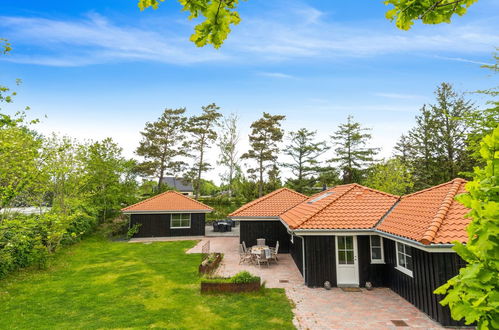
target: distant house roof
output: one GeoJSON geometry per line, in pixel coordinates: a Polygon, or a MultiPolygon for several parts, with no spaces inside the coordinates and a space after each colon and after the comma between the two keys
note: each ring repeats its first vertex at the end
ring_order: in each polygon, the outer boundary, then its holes
{"type": "Polygon", "coordinates": [[[458,178],[448,182],[411,194],[402,197],[400,201],[377,228],[378,230],[414,240],[424,244],[439,244],[450,243],[456,240],[462,242],[466,242],[468,238],[466,228],[471,220],[465,216],[470,210],[454,199],[456,195],[467,192],[465,190],[466,180],[458,178]]]}
{"type": "Polygon", "coordinates": [[[346,184],[337,186],[317,194],[289,210],[281,215],[281,219],[292,229],[369,229],[376,225],[397,201],[400,197],[356,184],[346,184]]]}
{"type": "Polygon", "coordinates": [[[208,213],[214,210],[212,208],[202,203],[175,191],[167,191],[165,192],[122,209],[122,212],[126,214],[135,213],[168,213],[177,212],[208,213]]]}
{"type": "Polygon", "coordinates": [[[244,205],[240,208],[230,214],[229,217],[237,218],[252,217],[277,217],[291,208],[302,202],[308,198],[307,196],[287,188],[281,188],[244,205]]]}
{"type": "Polygon", "coordinates": [[[168,185],[168,186],[177,190],[181,192],[193,192],[193,186],[191,182],[182,178],[168,177],[163,177],[161,180],[162,183],[168,185]]]}
{"type": "Polygon", "coordinates": [[[0,209],[0,213],[3,214],[13,214],[15,213],[28,215],[35,214],[42,214],[50,211],[52,207],[37,207],[32,206],[28,207],[18,207],[6,208],[0,209]]]}

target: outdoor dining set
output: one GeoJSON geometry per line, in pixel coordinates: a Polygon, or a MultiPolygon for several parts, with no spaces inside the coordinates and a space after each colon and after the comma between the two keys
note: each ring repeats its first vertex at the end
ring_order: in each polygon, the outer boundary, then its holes
{"type": "Polygon", "coordinates": [[[247,247],[245,242],[243,240],[242,244],[239,244],[239,249],[240,259],[239,264],[246,263],[257,265],[260,267],[262,263],[267,264],[267,268],[272,260],[277,263],[278,259],[279,241],[277,241],[275,247],[269,247],[265,242],[265,238],[259,238],[256,245],[249,248],[247,247]]]}
{"type": "Polygon", "coordinates": [[[235,225],[235,223],[233,220],[225,219],[227,220],[215,221],[213,223],[213,231],[216,232],[228,232],[232,231],[232,227],[236,226],[235,225]]]}

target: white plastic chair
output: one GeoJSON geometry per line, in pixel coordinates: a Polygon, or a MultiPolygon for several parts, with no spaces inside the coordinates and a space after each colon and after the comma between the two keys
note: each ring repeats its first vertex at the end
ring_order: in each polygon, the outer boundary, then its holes
{"type": "Polygon", "coordinates": [[[265,238],[258,238],[257,241],[257,246],[263,246],[267,245],[265,243],[265,238]]]}

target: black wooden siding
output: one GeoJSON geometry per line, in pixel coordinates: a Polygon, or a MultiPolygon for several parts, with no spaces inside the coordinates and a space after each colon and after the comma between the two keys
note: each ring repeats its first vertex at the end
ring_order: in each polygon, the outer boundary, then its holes
{"type": "Polygon", "coordinates": [[[333,287],[337,285],[336,275],[335,254],[335,236],[304,236],[305,240],[305,282],[308,287],[322,287],[325,281],[329,281],[333,287]]]}
{"type": "Polygon", "coordinates": [[[302,237],[294,236],[293,241],[293,243],[290,243],[289,251],[297,267],[302,275],[303,277],[303,252],[302,237]]]}
{"type": "Polygon", "coordinates": [[[459,268],[464,266],[462,259],[455,253],[429,253],[416,248],[411,248],[413,263],[413,278],[395,269],[396,263],[396,257],[395,242],[388,239],[384,239],[385,260],[388,270],[389,287],[394,291],[414,305],[435,320],[445,326],[461,326],[463,323],[452,320],[450,314],[448,307],[443,307],[439,303],[445,296],[433,294],[433,291],[459,272],[459,268]]]}
{"type": "Polygon", "coordinates": [[[387,264],[371,264],[370,247],[370,241],[369,236],[357,236],[358,257],[359,273],[359,285],[364,288],[367,281],[371,282],[374,287],[384,287],[388,285],[387,270],[387,264]]]}
{"type": "Polygon", "coordinates": [[[278,220],[256,221],[253,220],[249,221],[240,221],[240,243],[244,241],[247,247],[256,245],[256,238],[266,238],[266,245],[274,247],[279,240],[279,253],[288,253],[290,246],[290,236],[287,231],[285,226],[278,220]]]}
{"type": "Polygon", "coordinates": [[[171,214],[131,214],[131,227],[137,223],[141,224],[138,233],[133,236],[136,237],[159,237],[182,236],[205,236],[205,213],[191,213],[191,228],[174,229],[170,228],[170,220],[171,214]]]}

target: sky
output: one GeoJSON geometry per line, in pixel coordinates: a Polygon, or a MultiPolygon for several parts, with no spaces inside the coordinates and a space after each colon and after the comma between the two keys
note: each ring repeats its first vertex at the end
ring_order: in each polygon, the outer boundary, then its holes
{"type": "MultiPolygon", "coordinates": [[[[54,132],[84,140],[94,140],[112,137],[123,149],[126,157],[133,157],[145,122],[155,120],[165,108],[186,107],[188,115],[200,114],[201,106],[216,103],[224,114],[237,113],[240,119],[242,153],[248,148],[249,125],[265,112],[287,115],[283,127],[287,133],[303,127],[318,131],[318,138],[326,140],[350,114],[364,126],[372,129],[371,146],[381,148],[378,158],[389,157],[400,135],[410,129],[421,105],[434,102],[434,90],[442,82],[448,82],[482,108],[487,99],[468,92],[498,86],[498,78],[479,66],[492,62],[492,54],[499,45],[499,0],[481,0],[471,6],[466,16],[453,18],[452,24],[424,25],[417,23],[410,31],[400,31],[384,17],[387,8],[382,1],[362,0],[358,1],[252,0],[240,2],[239,11],[243,22],[234,27],[225,44],[217,51],[210,46],[198,48],[188,40],[196,21],[189,21],[177,2],[168,0],[157,10],[139,11],[136,0],[76,1],[2,0],[0,12],[0,38],[8,38],[14,49],[9,55],[0,57],[0,83],[13,87],[16,78],[22,78],[23,84],[14,88],[18,93],[14,104],[2,108],[9,113],[30,105],[30,116],[43,119],[36,129],[45,134],[54,132]]],[[[219,168],[207,173],[206,178],[219,182],[219,168]]],[[[218,156],[214,147],[209,159],[213,164],[218,156]]]]}

